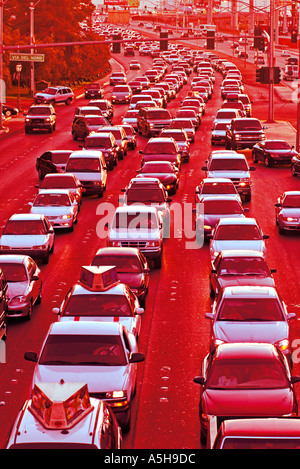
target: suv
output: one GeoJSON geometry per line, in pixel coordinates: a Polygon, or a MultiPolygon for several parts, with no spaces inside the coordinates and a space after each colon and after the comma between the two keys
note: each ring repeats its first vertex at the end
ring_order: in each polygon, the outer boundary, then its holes
{"type": "Polygon", "coordinates": [[[31,132],[35,129],[42,130],[47,129],[51,134],[56,128],[56,113],[52,105],[32,105],[25,116],[25,133],[27,134],[31,132]]]}
{"type": "Polygon", "coordinates": [[[244,197],[245,201],[251,201],[251,191],[252,181],[250,175],[250,171],[254,171],[256,168],[252,166],[249,168],[246,158],[243,154],[229,155],[220,154],[211,155],[211,158],[207,162],[207,166],[203,166],[202,169],[207,172],[206,177],[211,178],[219,178],[219,177],[231,179],[240,195],[244,197]]]}
{"type": "Polygon", "coordinates": [[[170,126],[172,121],[172,117],[170,113],[167,109],[158,108],[154,107],[148,107],[144,108],[140,108],[137,120],[138,133],[150,137],[154,135],[158,135],[163,128],[170,126]]]}
{"type": "Polygon", "coordinates": [[[108,120],[104,117],[99,115],[88,114],[86,115],[76,115],[72,123],[72,128],[71,132],[72,134],[73,140],[81,139],[85,139],[91,132],[96,132],[100,126],[109,124],[108,120]]]}
{"type": "Polygon", "coordinates": [[[103,89],[99,83],[91,83],[86,87],[85,92],[85,98],[87,99],[100,98],[100,99],[104,98],[104,93],[103,89]]]}
{"type": "Polygon", "coordinates": [[[231,149],[236,150],[239,148],[252,148],[257,143],[265,139],[265,131],[266,127],[262,127],[261,122],[256,118],[234,118],[228,126],[226,131],[225,140],[225,149],[231,149]]]}
{"type": "Polygon", "coordinates": [[[107,120],[111,122],[112,119],[114,114],[114,109],[112,104],[109,100],[105,99],[94,99],[90,101],[89,101],[88,105],[91,106],[95,106],[99,108],[102,112],[102,114],[107,120]]]}
{"type": "Polygon", "coordinates": [[[97,131],[97,133],[108,132],[112,133],[115,138],[117,145],[117,151],[118,159],[122,161],[127,154],[128,140],[128,139],[125,131],[122,126],[116,125],[113,125],[109,126],[101,126],[97,131]]]}
{"type": "Polygon", "coordinates": [[[56,87],[48,87],[41,92],[36,93],[34,97],[34,102],[37,104],[41,103],[46,104],[50,104],[54,105],[58,103],[64,103],[68,106],[74,98],[74,94],[72,90],[68,87],[62,86],[58,86],[56,87]]]}
{"type": "Polygon", "coordinates": [[[132,247],[137,248],[143,253],[146,258],[153,259],[156,268],[160,268],[162,263],[163,245],[163,227],[161,217],[156,208],[139,205],[118,207],[115,212],[108,237],[108,246],[113,247],[132,247]]]}
{"type": "Polygon", "coordinates": [[[85,142],[84,147],[87,150],[95,149],[102,152],[104,158],[108,169],[112,170],[115,165],[117,165],[118,159],[118,145],[115,138],[111,132],[94,132],[86,138],[85,142]]]}

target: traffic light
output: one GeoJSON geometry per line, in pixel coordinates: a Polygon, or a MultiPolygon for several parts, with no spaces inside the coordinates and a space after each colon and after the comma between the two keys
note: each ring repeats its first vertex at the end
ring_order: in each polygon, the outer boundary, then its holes
{"type": "Polygon", "coordinates": [[[265,49],[265,38],[262,36],[257,39],[259,39],[258,44],[258,50],[263,51],[264,53],[265,49]]]}
{"type": "MultiPolygon", "coordinates": [[[[120,42],[113,42],[112,48],[112,52],[115,53],[120,53],[121,51],[121,44],[120,42]]],[[[112,38],[114,40],[112,41],[117,41],[122,39],[120,34],[114,34],[112,38]]]]}
{"type": "Polygon", "coordinates": [[[256,70],[256,82],[260,82],[261,80],[261,68],[257,69],[256,70]]]}
{"type": "Polygon", "coordinates": [[[274,67],[273,72],[273,83],[275,84],[279,84],[281,79],[281,72],[280,67],[274,67]]]}
{"type": "Polygon", "coordinates": [[[255,49],[259,49],[260,42],[262,35],[262,31],[260,27],[256,27],[254,31],[254,47],[255,49]]]}
{"type": "Polygon", "coordinates": [[[167,39],[165,40],[161,40],[160,43],[160,51],[167,51],[168,49],[168,32],[160,32],[160,39],[167,39]]]}
{"type": "Polygon", "coordinates": [[[215,47],[215,31],[211,30],[208,30],[207,33],[207,38],[206,42],[207,42],[206,48],[209,49],[214,49],[215,47]]]}
{"type": "Polygon", "coordinates": [[[291,32],[291,43],[297,43],[297,39],[298,33],[296,29],[293,29],[291,32]]]}
{"type": "Polygon", "coordinates": [[[270,82],[270,78],[269,67],[262,67],[256,70],[256,82],[259,82],[263,84],[269,84],[270,82]]]}

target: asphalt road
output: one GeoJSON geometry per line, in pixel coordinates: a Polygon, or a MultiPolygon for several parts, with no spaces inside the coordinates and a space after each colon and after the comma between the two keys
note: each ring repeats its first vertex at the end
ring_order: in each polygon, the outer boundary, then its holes
{"type": "MultiPolygon", "coordinates": [[[[199,374],[201,362],[208,350],[209,338],[209,321],[204,317],[211,307],[208,278],[210,267],[208,245],[195,249],[191,248],[181,228],[171,229],[172,237],[165,241],[163,264],[161,270],[151,270],[150,286],[139,344],[140,350],[146,354],[145,362],[139,364],[138,389],[133,408],[133,422],[131,431],[124,438],[124,448],[173,449],[187,449],[200,448],[198,410],[199,388],[193,381],[194,376],[199,374]]],[[[147,139],[138,135],[138,148],[128,154],[109,175],[107,190],[103,199],[88,197],[84,199],[78,222],[73,233],[56,233],[55,252],[51,255],[49,264],[41,267],[43,279],[43,299],[41,305],[35,306],[31,321],[10,321],[6,346],[6,363],[0,364],[0,418],[1,424],[0,447],[3,447],[6,437],[18,411],[29,394],[33,365],[22,358],[26,350],[39,351],[50,323],[56,320],[51,308],[59,305],[65,294],[78,277],[81,265],[89,264],[96,250],[106,244],[106,240],[97,236],[96,229],[99,218],[97,211],[98,204],[109,202],[117,206],[121,188],[125,186],[135,174],[140,165],[138,150],[143,149],[147,139]]],[[[52,134],[45,133],[24,135],[23,117],[9,120],[10,133],[0,136],[1,153],[0,166],[0,227],[13,213],[29,211],[28,202],[32,201],[36,191],[35,185],[38,181],[35,165],[36,157],[48,149],[78,149],[78,144],[71,138],[71,124],[75,106],[74,102],[71,106],[57,105],[57,130],[52,134]]],[[[300,189],[300,180],[292,177],[288,167],[268,168],[258,165],[253,175],[254,184],[252,202],[244,204],[250,208],[249,216],[256,218],[265,233],[269,234],[267,259],[270,267],[278,269],[274,279],[289,310],[296,312],[298,318],[291,323],[292,337],[295,341],[299,337],[300,299],[300,288],[299,234],[280,236],[275,224],[274,202],[283,190],[300,189]]],[[[194,201],[194,189],[203,176],[202,166],[212,148],[210,144],[210,135],[213,118],[222,102],[219,91],[221,77],[218,73],[212,100],[208,101],[207,110],[192,146],[190,162],[182,167],[179,190],[172,201],[181,203],[184,210],[189,210],[194,201]]],[[[186,84],[175,100],[167,106],[173,114],[190,87],[186,84]]],[[[116,105],[113,123],[118,124],[126,109],[127,105],[116,105]]],[[[151,58],[143,56],[141,73],[150,68],[151,58]]],[[[130,59],[118,54],[117,61],[127,69],[130,59]]],[[[263,114],[260,105],[254,103],[254,116],[263,114]]],[[[260,95],[260,87],[251,87],[253,98],[260,95]]],[[[112,88],[105,84],[105,96],[110,98],[112,88]]],[[[128,71],[129,80],[136,75],[137,71],[128,71]]],[[[85,104],[84,98],[79,98],[75,105],[85,104]]],[[[300,367],[295,363],[294,372],[300,374],[300,367]]],[[[288,114],[295,113],[295,104],[288,114]]],[[[284,129],[279,130],[283,139],[284,129]]],[[[113,62],[113,68],[120,66],[113,62]]]]}

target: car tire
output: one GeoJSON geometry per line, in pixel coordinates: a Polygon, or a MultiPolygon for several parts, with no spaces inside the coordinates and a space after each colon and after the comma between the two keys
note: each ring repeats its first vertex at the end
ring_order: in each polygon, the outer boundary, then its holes
{"type": "Polygon", "coordinates": [[[49,260],[49,250],[48,250],[46,255],[43,259],[43,264],[48,264],[49,260]]]}
{"type": "Polygon", "coordinates": [[[162,253],[158,256],[160,257],[155,258],[154,261],[154,266],[156,269],[161,268],[162,264],[162,253]]]}
{"type": "Polygon", "coordinates": [[[127,412],[127,420],[125,424],[123,425],[122,426],[122,431],[125,433],[129,433],[131,426],[131,408],[130,406],[127,412]]]}
{"type": "Polygon", "coordinates": [[[258,161],[255,151],[252,151],[252,159],[254,164],[257,164],[258,162],[258,161]]]}
{"type": "Polygon", "coordinates": [[[297,173],[295,169],[295,167],[293,164],[291,167],[291,173],[293,177],[297,177],[297,173]]]}
{"type": "Polygon", "coordinates": [[[66,105],[70,105],[72,100],[71,98],[68,98],[65,103],[66,105]]]}
{"type": "Polygon", "coordinates": [[[41,304],[42,300],[42,283],[41,286],[38,297],[37,298],[35,303],[37,304],[41,304]]]}
{"type": "Polygon", "coordinates": [[[33,309],[32,301],[30,301],[28,309],[28,312],[26,316],[26,320],[31,320],[32,314],[32,307],[33,309]]]}
{"type": "Polygon", "coordinates": [[[244,196],[245,203],[246,202],[250,202],[251,200],[251,192],[247,194],[244,196]]]}
{"type": "Polygon", "coordinates": [[[270,157],[266,156],[265,155],[264,161],[264,165],[267,167],[271,167],[272,165],[272,161],[270,157]]]}

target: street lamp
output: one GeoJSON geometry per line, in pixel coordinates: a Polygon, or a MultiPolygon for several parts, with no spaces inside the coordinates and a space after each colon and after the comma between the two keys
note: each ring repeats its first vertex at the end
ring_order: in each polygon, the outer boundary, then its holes
{"type": "Polygon", "coordinates": [[[18,80],[18,94],[17,107],[20,112],[20,74],[22,70],[22,64],[17,64],[16,67],[17,76],[18,80]]]}

